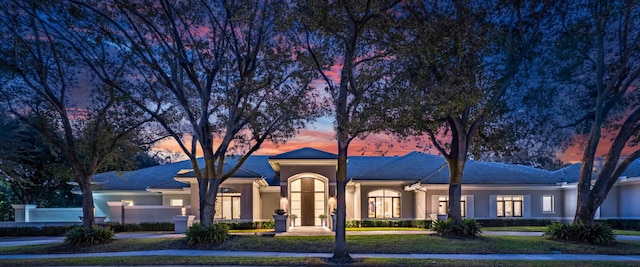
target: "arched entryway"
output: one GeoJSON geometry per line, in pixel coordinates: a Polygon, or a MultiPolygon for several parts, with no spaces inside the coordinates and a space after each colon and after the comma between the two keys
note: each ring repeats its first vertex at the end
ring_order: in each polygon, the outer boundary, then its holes
{"type": "Polygon", "coordinates": [[[316,174],[301,174],[290,177],[289,181],[289,186],[290,208],[289,215],[296,215],[295,226],[321,226],[321,219],[318,217],[322,214],[327,214],[327,184],[328,180],[326,177],[316,174]]]}

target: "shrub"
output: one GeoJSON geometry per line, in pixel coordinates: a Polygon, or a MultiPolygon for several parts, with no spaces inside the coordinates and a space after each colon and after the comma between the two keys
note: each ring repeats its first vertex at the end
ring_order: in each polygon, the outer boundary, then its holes
{"type": "Polygon", "coordinates": [[[476,221],[472,219],[463,219],[461,223],[459,224],[454,223],[450,218],[446,220],[441,220],[433,221],[431,225],[431,229],[437,233],[442,236],[449,236],[472,237],[477,237],[482,233],[481,229],[481,225],[476,221]]]}
{"type": "Polygon", "coordinates": [[[265,229],[273,229],[275,228],[275,224],[274,220],[268,220],[270,221],[266,221],[260,222],[260,228],[265,229]]]}
{"type": "Polygon", "coordinates": [[[548,226],[543,236],[549,239],[555,240],[576,241],[600,245],[603,244],[611,244],[616,240],[612,230],[608,225],[599,223],[594,223],[590,225],[581,222],[577,224],[562,224],[557,222],[548,226]]]}
{"type": "Polygon", "coordinates": [[[108,227],[95,225],[89,230],[85,230],[83,227],[79,226],[73,228],[66,233],[64,239],[64,243],[69,245],[76,246],[84,246],[101,244],[109,242],[113,239],[114,235],[114,231],[108,227]]]}
{"type": "Polygon", "coordinates": [[[221,243],[225,241],[229,238],[229,232],[227,224],[214,224],[209,227],[203,227],[201,224],[197,223],[191,226],[186,232],[186,236],[188,243],[192,245],[197,244],[221,243]]]}
{"type": "Polygon", "coordinates": [[[145,223],[135,224],[131,223],[123,225],[119,223],[114,223],[112,222],[107,224],[111,229],[118,233],[121,232],[127,232],[150,231],[174,231],[174,224],[169,222],[165,222],[145,223]]]}
{"type": "Polygon", "coordinates": [[[446,220],[437,220],[432,222],[431,230],[435,231],[437,233],[442,236],[449,236],[453,231],[453,222],[450,218],[446,220]]]}

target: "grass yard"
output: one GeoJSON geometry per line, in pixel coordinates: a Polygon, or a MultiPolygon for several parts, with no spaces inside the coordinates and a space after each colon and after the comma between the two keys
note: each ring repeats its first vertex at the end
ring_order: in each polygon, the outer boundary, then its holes
{"type": "MultiPolygon", "coordinates": [[[[521,254],[579,253],[621,255],[640,255],[640,241],[621,241],[609,246],[600,246],[551,241],[538,237],[510,236],[488,236],[472,239],[447,239],[432,235],[422,234],[408,234],[404,235],[354,235],[346,236],[350,253],[382,253],[397,254],[416,253],[489,254],[494,253],[521,254]]],[[[309,237],[291,236],[265,237],[251,235],[247,236],[234,236],[222,245],[189,246],[184,238],[128,239],[118,239],[106,244],[83,247],[72,247],[61,244],[49,244],[13,247],[0,247],[0,254],[34,254],[83,253],[172,249],[215,250],[270,251],[290,252],[329,253],[333,251],[333,236],[315,236],[309,237]]],[[[136,265],[263,265],[278,266],[333,266],[323,258],[305,257],[300,258],[262,257],[207,257],[145,256],[143,257],[103,257],[44,259],[0,260],[0,266],[45,266],[136,265]]],[[[611,266],[612,262],[572,261],[561,262],[553,261],[499,261],[408,259],[370,259],[360,259],[350,266],[536,266],[611,266]]],[[[615,262],[615,266],[638,266],[638,262],[615,262]]]]}
{"type": "MultiPolygon", "coordinates": [[[[619,241],[609,246],[599,246],[546,240],[540,237],[508,236],[489,236],[473,239],[447,239],[432,235],[415,234],[405,235],[353,235],[347,236],[348,249],[353,253],[388,253],[393,254],[416,253],[490,254],[495,253],[518,254],[539,254],[562,253],[579,254],[586,253],[593,254],[636,255],[640,254],[640,241],[619,241]]],[[[218,245],[191,246],[182,238],[134,239],[119,239],[106,244],[83,247],[72,247],[61,244],[51,244],[0,248],[0,254],[45,254],[131,251],[173,249],[193,249],[216,250],[295,252],[324,253],[329,253],[333,251],[333,236],[312,236],[308,237],[294,236],[264,237],[252,236],[234,236],[225,243],[218,245]]]]}

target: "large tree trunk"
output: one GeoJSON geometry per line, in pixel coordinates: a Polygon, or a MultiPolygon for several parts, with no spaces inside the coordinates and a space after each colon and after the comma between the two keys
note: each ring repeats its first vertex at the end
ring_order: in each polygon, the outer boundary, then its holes
{"type": "Polygon", "coordinates": [[[347,250],[346,235],[346,194],[347,172],[347,156],[348,142],[339,140],[338,162],[338,166],[336,180],[337,202],[335,231],[334,254],[331,258],[331,261],[341,263],[350,263],[355,261],[353,259],[349,254],[347,250]]]}
{"type": "Polygon", "coordinates": [[[215,169],[215,165],[213,160],[205,160],[205,171],[204,175],[207,177],[202,180],[208,180],[202,184],[207,186],[200,186],[201,191],[200,193],[201,199],[200,203],[201,213],[201,217],[200,219],[202,226],[207,227],[213,225],[215,213],[215,204],[218,191],[219,187],[221,183],[221,179],[216,177],[215,169]]]}
{"type": "Polygon", "coordinates": [[[451,218],[453,222],[457,224],[462,222],[461,207],[461,201],[462,193],[461,195],[462,177],[464,168],[466,161],[458,159],[447,159],[450,174],[449,189],[449,194],[448,207],[447,212],[448,218],[451,218]]]}
{"type": "Polygon", "coordinates": [[[599,204],[593,197],[593,195],[589,195],[588,197],[582,196],[577,203],[576,211],[574,219],[572,224],[577,224],[582,223],[590,225],[592,224],[594,219],[597,208],[601,205],[601,200],[599,204]]]}
{"type": "Polygon", "coordinates": [[[82,225],[85,230],[91,230],[95,223],[94,220],[94,205],[92,193],[91,183],[89,181],[92,179],[83,177],[81,182],[79,183],[82,195],[82,225]]]}

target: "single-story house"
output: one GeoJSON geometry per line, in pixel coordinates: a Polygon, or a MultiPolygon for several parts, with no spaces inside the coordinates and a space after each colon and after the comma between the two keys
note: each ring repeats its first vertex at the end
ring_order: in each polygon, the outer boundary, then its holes
{"type": "MultiPolygon", "coordinates": [[[[252,222],[271,220],[275,209],[282,208],[297,216],[296,225],[309,226],[321,226],[320,214],[331,214],[335,207],[337,155],[311,148],[304,148],[272,156],[252,155],[233,176],[222,183],[217,197],[215,220],[252,222]]],[[[403,156],[352,156],[348,157],[346,198],[347,208],[347,220],[419,220],[430,219],[447,212],[449,170],[443,157],[413,151],[403,156]]],[[[463,176],[462,197],[462,215],[467,218],[484,219],[513,218],[544,219],[567,221],[573,218],[576,205],[576,188],[580,167],[579,163],[554,171],[550,171],[519,165],[468,160],[463,176]]],[[[189,160],[121,173],[109,172],[95,175],[94,199],[97,216],[103,216],[108,221],[129,223],[171,221],[174,215],[189,214],[199,216],[199,198],[197,182],[189,160]]],[[[620,178],[599,210],[597,218],[640,219],[640,167],[640,161],[635,161],[620,178]]],[[[231,168],[236,160],[230,157],[225,168],[231,168]]]]}

